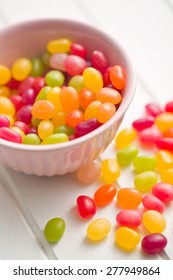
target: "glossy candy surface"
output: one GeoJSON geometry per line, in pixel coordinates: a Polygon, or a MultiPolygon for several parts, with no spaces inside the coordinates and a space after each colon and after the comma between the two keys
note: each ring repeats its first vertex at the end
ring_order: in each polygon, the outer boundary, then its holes
{"type": "Polygon", "coordinates": [[[145,194],[147,195],[143,196],[142,201],[143,206],[148,210],[155,210],[162,213],[165,209],[165,205],[164,204],[157,196],[150,194],[145,194]]]}
{"type": "Polygon", "coordinates": [[[26,78],[27,78],[30,73],[32,69],[32,65],[31,61],[27,58],[20,58],[16,60],[12,66],[12,75],[14,79],[18,81],[22,81],[26,78]]]}
{"type": "Polygon", "coordinates": [[[143,251],[148,254],[157,254],[163,251],[167,244],[167,239],[163,234],[159,233],[151,233],[153,234],[149,234],[144,237],[143,238],[141,242],[141,246],[143,251]]]}
{"type": "Polygon", "coordinates": [[[118,207],[122,208],[123,209],[133,209],[137,208],[140,204],[142,200],[142,195],[139,191],[132,188],[123,188],[119,190],[117,194],[117,201],[118,207]]]}
{"type": "Polygon", "coordinates": [[[142,220],[143,224],[148,231],[152,233],[160,233],[164,231],[166,227],[166,222],[162,214],[157,211],[153,210],[147,210],[143,215],[142,220]]]}
{"type": "Polygon", "coordinates": [[[136,146],[130,145],[128,146],[127,146],[117,151],[116,156],[117,156],[117,160],[121,167],[122,166],[126,166],[130,164],[137,155],[138,153],[138,148],[136,146]]]}
{"type": "Polygon", "coordinates": [[[94,194],[94,200],[97,206],[102,207],[107,205],[112,201],[115,196],[117,192],[116,186],[111,184],[105,184],[98,188],[94,194]]]}
{"type": "Polygon", "coordinates": [[[83,72],[83,75],[85,87],[91,90],[95,93],[99,91],[103,86],[103,80],[100,72],[96,69],[92,67],[90,67],[86,68],[83,72]]]}
{"type": "Polygon", "coordinates": [[[173,168],[173,155],[170,151],[164,150],[160,149],[162,150],[158,150],[156,154],[157,169],[160,171],[164,171],[162,170],[173,168]]]}
{"type": "Polygon", "coordinates": [[[77,198],[77,208],[79,213],[81,217],[85,219],[89,219],[95,215],[96,211],[96,206],[94,200],[88,196],[82,195],[77,198]]]}
{"type": "Polygon", "coordinates": [[[111,81],[115,88],[120,90],[124,89],[126,82],[125,72],[123,68],[119,65],[114,65],[116,66],[111,67],[110,72],[110,77],[111,81]]]}
{"type": "Polygon", "coordinates": [[[117,149],[120,149],[130,144],[135,140],[136,136],[136,132],[134,128],[126,128],[122,130],[117,134],[117,135],[115,139],[115,144],[117,149]]]}
{"type": "Polygon", "coordinates": [[[139,174],[134,177],[134,183],[135,187],[138,191],[145,192],[149,192],[154,185],[158,180],[158,176],[157,173],[156,173],[152,171],[146,171],[144,172],[143,172],[139,174]]]}
{"type": "Polygon", "coordinates": [[[44,234],[46,238],[49,242],[58,242],[62,237],[65,231],[65,227],[66,227],[64,220],[62,218],[56,217],[58,218],[54,218],[48,221],[46,225],[44,230],[44,234]]]}
{"type": "Polygon", "coordinates": [[[123,226],[124,227],[119,227],[116,231],[115,238],[116,244],[122,249],[126,251],[130,251],[135,249],[138,244],[140,240],[140,235],[133,229],[123,226]]]}
{"type": "Polygon", "coordinates": [[[101,171],[100,164],[97,162],[95,161],[90,163],[86,165],[85,165],[78,170],[77,172],[77,176],[80,181],[80,182],[88,184],[96,182],[100,175],[101,171]]]}
{"type": "Polygon", "coordinates": [[[151,116],[155,117],[162,113],[162,110],[159,105],[158,105],[154,103],[149,103],[145,105],[145,109],[148,115],[151,116]]]}
{"type": "Polygon", "coordinates": [[[107,183],[111,183],[115,182],[120,175],[120,169],[119,165],[117,161],[113,159],[106,159],[102,161],[101,168],[102,176],[103,180],[107,183]]]}
{"type": "Polygon", "coordinates": [[[116,216],[116,220],[119,226],[123,226],[127,227],[134,228],[138,227],[142,222],[142,217],[139,211],[135,210],[121,210],[121,212],[120,210],[116,216]]]}
{"type": "Polygon", "coordinates": [[[133,164],[135,171],[139,173],[147,171],[154,171],[156,168],[156,158],[151,156],[141,155],[137,156],[136,156],[133,161],[133,164]]]}
{"type": "Polygon", "coordinates": [[[107,219],[103,218],[99,218],[94,220],[88,225],[87,230],[87,234],[88,238],[94,241],[98,241],[104,239],[109,233],[111,229],[111,225],[109,221],[107,219]]]}
{"type": "Polygon", "coordinates": [[[173,199],[173,185],[166,183],[162,182],[158,182],[160,183],[155,184],[152,189],[152,194],[158,198],[162,201],[164,202],[162,203],[168,203],[172,201],[173,199]]]}
{"type": "Polygon", "coordinates": [[[149,117],[151,118],[147,117],[149,118],[143,118],[136,120],[132,123],[132,126],[138,131],[142,131],[144,129],[152,126],[154,122],[153,118],[149,117]]]}

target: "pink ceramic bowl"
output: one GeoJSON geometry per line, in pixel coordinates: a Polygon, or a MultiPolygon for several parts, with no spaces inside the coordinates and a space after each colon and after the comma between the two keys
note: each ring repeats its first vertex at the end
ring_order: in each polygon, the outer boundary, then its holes
{"type": "Polygon", "coordinates": [[[83,165],[94,160],[103,152],[113,139],[128,107],[134,95],[136,80],[134,70],[130,61],[126,53],[116,40],[110,37],[103,32],[93,27],[83,23],[69,20],[55,19],[40,20],[25,22],[5,28],[0,31],[0,64],[4,64],[9,66],[13,63],[15,59],[24,56],[31,57],[45,51],[45,46],[50,40],[59,38],[68,37],[75,41],[84,45],[90,54],[95,48],[105,53],[109,61],[110,65],[119,64],[125,68],[127,76],[127,84],[123,94],[123,99],[115,115],[106,123],[94,131],[80,138],[65,143],[48,145],[42,145],[38,146],[18,144],[10,142],[0,139],[0,162],[5,165],[17,171],[23,172],[27,174],[35,174],[40,176],[44,175],[49,176],[65,174],[77,170],[83,165]]]}

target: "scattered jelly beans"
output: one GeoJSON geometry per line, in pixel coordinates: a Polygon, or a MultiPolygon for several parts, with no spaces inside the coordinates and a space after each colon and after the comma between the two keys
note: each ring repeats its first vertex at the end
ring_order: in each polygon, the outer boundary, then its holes
{"type": "Polygon", "coordinates": [[[161,182],[160,182],[156,184],[152,187],[152,194],[158,198],[162,201],[164,202],[162,203],[168,203],[172,201],[173,199],[173,185],[167,183],[161,182]]]}
{"type": "Polygon", "coordinates": [[[147,117],[149,118],[142,118],[137,120],[132,123],[132,126],[138,131],[142,131],[144,129],[152,126],[154,122],[153,118],[149,117],[151,118],[147,117]]]}
{"type": "Polygon", "coordinates": [[[154,185],[158,180],[158,176],[155,172],[151,171],[145,171],[147,172],[143,172],[139,174],[134,177],[134,184],[137,190],[143,192],[149,192],[154,185]]]}
{"type": "Polygon", "coordinates": [[[173,155],[170,151],[164,150],[160,149],[162,150],[157,151],[156,154],[157,169],[160,171],[162,171],[166,169],[170,169],[173,168],[173,155]]]}
{"type": "Polygon", "coordinates": [[[82,195],[77,198],[77,205],[78,211],[81,217],[85,219],[89,219],[95,215],[96,211],[96,206],[94,200],[88,196],[82,195]]]}
{"type": "Polygon", "coordinates": [[[160,233],[164,231],[166,227],[166,222],[162,214],[157,211],[153,210],[147,210],[143,215],[142,220],[143,224],[148,231],[152,233],[160,233]]]}
{"type": "Polygon", "coordinates": [[[135,228],[139,226],[142,222],[142,217],[140,213],[138,212],[140,211],[134,210],[121,210],[116,216],[116,220],[118,225],[121,226],[129,227],[131,228],[135,228]]]}
{"type": "Polygon", "coordinates": [[[126,166],[130,165],[130,164],[137,155],[138,153],[138,148],[136,146],[130,145],[128,146],[127,146],[117,151],[117,155],[116,153],[118,164],[119,162],[120,166],[126,166]]]}
{"type": "Polygon", "coordinates": [[[65,227],[66,227],[64,220],[62,218],[56,217],[58,218],[54,218],[48,221],[46,225],[44,230],[44,234],[46,238],[49,242],[58,242],[62,237],[65,231],[65,227]]]}
{"type": "Polygon", "coordinates": [[[78,170],[77,172],[77,176],[80,181],[81,182],[87,184],[93,183],[96,182],[99,177],[101,173],[101,171],[100,164],[96,161],[90,163],[86,165],[85,165],[78,170]]]}
{"type": "Polygon", "coordinates": [[[132,188],[123,188],[119,190],[117,194],[117,199],[118,207],[125,209],[133,209],[137,208],[140,204],[142,200],[142,195],[139,191],[132,188]]]}
{"type": "Polygon", "coordinates": [[[135,249],[138,244],[140,240],[140,235],[133,229],[128,227],[122,226],[124,227],[119,227],[116,231],[115,238],[116,244],[122,249],[126,251],[131,251],[135,249]]]}
{"type": "Polygon", "coordinates": [[[154,171],[156,168],[157,163],[156,162],[156,158],[154,157],[142,155],[138,155],[140,156],[136,156],[133,161],[133,164],[135,171],[139,173],[147,171],[154,171]]]}
{"type": "Polygon", "coordinates": [[[103,185],[99,188],[98,188],[94,194],[94,200],[97,206],[98,206],[102,207],[107,205],[112,201],[115,196],[117,192],[116,186],[111,184],[106,184],[104,185],[103,185]]]}
{"type": "Polygon", "coordinates": [[[143,251],[148,254],[157,254],[163,251],[167,244],[167,239],[163,234],[159,233],[151,233],[153,234],[149,234],[144,237],[141,242],[141,246],[143,251]]]}
{"type": "Polygon", "coordinates": [[[103,180],[107,183],[114,183],[120,175],[120,169],[119,165],[117,161],[113,159],[106,159],[102,161],[101,167],[101,171],[103,180]]]}
{"type": "Polygon", "coordinates": [[[94,220],[88,225],[87,230],[87,234],[88,238],[94,241],[98,241],[104,239],[109,233],[111,229],[111,225],[109,221],[107,219],[103,218],[99,218],[94,220]]]}
{"type": "Polygon", "coordinates": [[[115,139],[115,145],[117,149],[120,149],[128,145],[129,145],[135,140],[136,136],[136,130],[133,128],[126,128],[122,130],[117,134],[117,135],[115,139]]]}
{"type": "Polygon", "coordinates": [[[145,194],[147,195],[143,196],[142,201],[143,206],[148,210],[155,210],[162,213],[165,209],[165,205],[164,204],[157,196],[149,194],[145,194]]]}

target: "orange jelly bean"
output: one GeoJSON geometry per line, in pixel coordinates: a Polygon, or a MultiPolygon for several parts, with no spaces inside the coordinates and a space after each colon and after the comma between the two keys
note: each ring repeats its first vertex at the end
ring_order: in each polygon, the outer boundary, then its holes
{"type": "Polygon", "coordinates": [[[110,70],[110,77],[111,81],[115,88],[119,89],[120,90],[124,89],[126,83],[125,78],[125,72],[123,68],[119,65],[117,65],[113,66],[110,70]]]}
{"type": "Polygon", "coordinates": [[[50,101],[46,100],[39,100],[37,101],[33,104],[31,114],[32,112],[32,116],[38,119],[48,119],[53,118],[54,114],[55,116],[56,111],[55,107],[50,101]]]}
{"type": "Polygon", "coordinates": [[[105,102],[110,102],[114,104],[119,104],[121,102],[122,98],[120,93],[116,90],[111,88],[105,87],[101,89],[99,89],[101,90],[96,93],[96,99],[104,103],[105,102]]]}
{"type": "Polygon", "coordinates": [[[122,188],[124,189],[120,189],[117,195],[117,199],[118,205],[120,208],[127,209],[134,209],[138,207],[142,200],[142,194],[138,191],[132,188],[122,188]]]}
{"type": "Polygon", "coordinates": [[[96,206],[102,206],[100,207],[108,205],[113,199],[115,196],[117,192],[116,186],[111,184],[106,184],[102,185],[100,188],[99,187],[96,191],[94,195],[94,199],[96,206]]]}
{"type": "Polygon", "coordinates": [[[79,95],[76,89],[70,86],[71,87],[67,87],[63,88],[60,94],[60,101],[64,111],[69,112],[79,108],[80,104],[79,97],[79,95]]]}
{"type": "Polygon", "coordinates": [[[101,104],[98,109],[98,117],[97,115],[98,120],[100,123],[104,123],[108,121],[115,113],[116,112],[116,108],[114,104],[109,102],[104,102],[106,103],[101,104]]]}

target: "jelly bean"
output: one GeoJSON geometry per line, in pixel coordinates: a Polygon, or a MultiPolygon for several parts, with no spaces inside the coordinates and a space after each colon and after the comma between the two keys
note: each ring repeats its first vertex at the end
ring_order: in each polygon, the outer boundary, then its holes
{"type": "Polygon", "coordinates": [[[47,85],[53,87],[57,86],[61,87],[63,85],[65,78],[62,72],[61,72],[57,70],[52,70],[48,72],[45,77],[45,81],[47,85]]]}
{"type": "Polygon", "coordinates": [[[55,128],[61,125],[65,124],[65,119],[66,113],[62,111],[58,111],[60,112],[56,112],[53,118],[51,119],[53,124],[55,128]]]}
{"type": "Polygon", "coordinates": [[[31,123],[34,127],[38,127],[38,126],[41,121],[42,120],[37,119],[34,117],[31,118],[31,123]]]}
{"type": "Polygon", "coordinates": [[[41,141],[37,134],[33,133],[27,133],[29,134],[25,135],[22,141],[23,144],[35,145],[39,145],[41,142],[41,141]]]}
{"type": "Polygon", "coordinates": [[[142,222],[142,217],[140,213],[138,212],[140,211],[134,210],[121,210],[116,216],[116,220],[119,226],[123,226],[127,227],[134,228],[138,227],[142,222]]]}
{"type": "Polygon", "coordinates": [[[35,101],[42,100],[46,100],[47,98],[47,94],[48,96],[49,90],[50,92],[52,88],[49,86],[45,86],[42,88],[41,89],[38,93],[37,97],[36,97],[35,101]]]}
{"type": "Polygon", "coordinates": [[[101,171],[100,164],[98,162],[94,161],[92,162],[87,164],[81,167],[77,172],[77,176],[80,182],[87,184],[90,184],[96,182],[99,177],[100,177],[101,171]]]}
{"type": "Polygon", "coordinates": [[[10,127],[10,122],[8,118],[4,115],[0,115],[0,128],[3,127],[10,127]]]}
{"type": "Polygon", "coordinates": [[[6,114],[0,114],[2,115],[8,118],[8,119],[10,123],[10,128],[12,126],[14,122],[14,118],[10,115],[6,114]]]}
{"type": "Polygon", "coordinates": [[[24,138],[25,134],[22,129],[21,129],[18,127],[13,125],[11,128],[14,132],[15,131],[21,135],[22,139],[24,138]]]}
{"type": "Polygon", "coordinates": [[[33,87],[35,91],[36,94],[38,94],[41,89],[45,86],[45,78],[43,77],[36,77],[34,81],[34,83],[33,87]]]}
{"type": "Polygon", "coordinates": [[[11,78],[7,85],[8,88],[12,90],[17,89],[18,89],[18,88],[21,83],[22,82],[17,81],[13,78],[11,78]]]}
{"type": "Polygon", "coordinates": [[[157,141],[162,138],[162,134],[158,128],[153,126],[154,127],[147,128],[139,132],[138,137],[139,141],[142,145],[150,147],[155,146],[157,141]]]}
{"type": "Polygon", "coordinates": [[[119,165],[117,161],[113,159],[106,159],[102,161],[101,167],[101,171],[103,180],[107,183],[111,183],[115,182],[120,175],[120,169],[119,165]]]}
{"type": "Polygon", "coordinates": [[[42,75],[43,74],[44,66],[42,60],[39,58],[35,57],[31,59],[32,67],[32,71],[31,69],[30,75],[33,77],[38,77],[42,75]]]}
{"type": "Polygon", "coordinates": [[[49,63],[51,55],[49,52],[45,52],[41,55],[41,59],[42,61],[44,66],[48,67],[51,65],[49,63]]]}
{"type": "Polygon", "coordinates": [[[152,189],[152,194],[158,198],[165,203],[169,203],[170,202],[173,200],[173,185],[166,183],[162,182],[158,182],[160,183],[155,184],[152,189]]]}
{"type": "Polygon", "coordinates": [[[173,127],[170,128],[163,133],[163,137],[169,138],[173,138],[173,127]]]}
{"type": "Polygon", "coordinates": [[[88,67],[83,71],[83,75],[85,87],[89,89],[95,93],[99,91],[103,86],[103,81],[101,73],[96,69],[92,67],[88,67]]]}
{"type": "Polygon", "coordinates": [[[143,172],[139,174],[134,177],[134,184],[136,189],[142,192],[149,192],[157,181],[158,181],[158,176],[155,172],[151,171],[146,171],[144,172],[143,172]]]}
{"type": "Polygon", "coordinates": [[[153,234],[149,234],[144,237],[143,238],[141,242],[141,246],[143,251],[148,254],[157,254],[163,251],[167,244],[167,239],[163,234],[159,233],[151,233],[153,234]]]}
{"type": "Polygon", "coordinates": [[[12,128],[5,127],[1,127],[0,130],[0,139],[2,139],[12,142],[18,143],[22,143],[22,139],[21,135],[17,132],[11,129],[12,128]]]}
{"type": "Polygon", "coordinates": [[[101,123],[105,123],[110,119],[111,119],[114,114],[115,114],[116,110],[116,108],[114,104],[109,102],[104,102],[106,103],[101,104],[98,109],[98,113],[97,117],[99,122],[101,123]]]}
{"type": "Polygon", "coordinates": [[[122,208],[123,209],[133,209],[137,208],[140,204],[142,200],[142,195],[139,191],[132,188],[122,188],[124,189],[120,189],[117,194],[117,199],[118,207],[122,208]]]}
{"type": "Polygon", "coordinates": [[[54,218],[48,221],[44,229],[44,234],[46,238],[49,242],[55,242],[59,241],[62,237],[65,231],[66,225],[65,226],[65,222],[62,218],[56,217],[58,218],[54,218]]]}
{"type": "Polygon", "coordinates": [[[74,110],[70,112],[68,112],[65,118],[66,123],[67,125],[75,128],[78,124],[82,122],[84,117],[83,115],[83,111],[82,111],[78,109],[77,109],[75,110],[74,110]]]}
{"type": "Polygon", "coordinates": [[[8,83],[9,82],[11,77],[11,73],[8,67],[4,66],[5,65],[0,65],[0,85],[4,85],[8,83]]]}
{"type": "Polygon", "coordinates": [[[130,164],[137,155],[138,153],[138,148],[135,146],[129,145],[131,146],[127,146],[119,150],[116,155],[118,163],[121,165],[119,166],[126,166],[130,164]]]}
{"type": "Polygon", "coordinates": [[[111,184],[105,184],[98,188],[94,194],[94,200],[96,204],[96,206],[102,207],[107,205],[112,201],[115,196],[117,192],[116,186],[111,184]]]}
{"type": "Polygon", "coordinates": [[[173,112],[173,101],[169,101],[171,102],[166,103],[165,107],[165,111],[168,112],[173,112]]]}
{"type": "Polygon", "coordinates": [[[11,97],[10,95],[10,100],[11,100],[15,108],[15,110],[16,112],[21,109],[24,105],[23,103],[22,96],[18,95],[12,95],[11,97]]]}
{"type": "Polygon", "coordinates": [[[56,112],[58,111],[62,111],[62,106],[60,100],[60,94],[62,90],[60,87],[54,87],[48,91],[47,96],[47,100],[51,102],[54,106],[56,110],[56,112]]]}
{"type": "Polygon", "coordinates": [[[117,135],[115,140],[115,144],[117,149],[120,149],[132,143],[135,139],[137,134],[136,135],[136,130],[133,128],[124,128],[124,129],[120,131],[117,135]]]}
{"type": "Polygon", "coordinates": [[[73,134],[74,134],[74,129],[71,127],[67,125],[61,125],[59,126],[54,129],[54,133],[64,133],[69,136],[73,134]]]}
{"type": "Polygon", "coordinates": [[[32,106],[30,105],[26,105],[22,107],[17,113],[15,119],[17,121],[21,121],[27,124],[30,124],[32,116],[31,113],[32,106]]]}
{"type": "Polygon", "coordinates": [[[143,224],[148,231],[152,233],[160,233],[164,231],[166,227],[166,222],[162,214],[157,211],[153,210],[147,210],[143,215],[142,220],[143,224]]]}
{"type": "Polygon", "coordinates": [[[173,138],[165,137],[158,139],[156,142],[157,147],[160,149],[168,150],[169,151],[173,152],[173,138]]]}
{"type": "Polygon", "coordinates": [[[173,126],[173,113],[169,112],[164,112],[166,113],[159,114],[155,119],[155,123],[156,125],[162,133],[163,133],[167,130],[173,126]]]}
{"type": "Polygon", "coordinates": [[[110,102],[114,104],[119,104],[121,102],[122,98],[121,94],[116,90],[111,88],[105,87],[104,86],[101,90],[96,93],[96,99],[102,102],[102,103],[106,102],[110,102]]]}
{"type": "Polygon", "coordinates": [[[173,157],[172,153],[166,150],[158,150],[156,154],[157,168],[160,171],[164,171],[162,170],[173,168],[173,157]]]}
{"type": "Polygon", "coordinates": [[[79,123],[75,128],[75,133],[76,137],[80,137],[87,134],[91,132],[97,128],[101,125],[96,118],[93,118],[86,120],[79,123]]]}
{"type": "Polygon", "coordinates": [[[38,119],[48,119],[52,118],[55,114],[56,110],[55,107],[50,101],[46,100],[39,100],[37,101],[33,104],[31,112],[33,114],[31,115],[38,119]]]}
{"type": "Polygon", "coordinates": [[[82,58],[78,56],[74,55],[68,55],[65,60],[64,63],[64,67],[67,73],[72,76],[79,75],[81,75],[86,67],[87,67],[87,62],[82,58]]]}
{"type": "Polygon", "coordinates": [[[36,93],[35,93],[34,89],[30,88],[28,89],[26,89],[23,93],[22,98],[23,104],[28,105],[30,104],[31,106],[34,102],[36,97],[36,93]]]}
{"type": "Polygon", "coordinates": [[[159,105],[158,105],[154,103],[149,103],[145,105],[145,109],[148,115],[151,116],[155,117],[162,113],[162,110],[159,105]]]}
{"type": "Polygon", "coordinates": [[[13,78],[17,80],[18,81],[22,81],[27,78],[30,73],[32,69],[32,65],[31,61],[27,58],[20,58],[18,59],[13,63],[11,71],[12,73],[13,78]]]}
{"type": "Polygon", "coordinates": [[[14,126],[18,127],[22,130],[24,130],[22,131],[26,134],[28,134],[29,130],[29,126],[25,123],[20,121],[15,121],[13,125],[14,126]]]}
{"type": "Polygon", "coordinates": [[[85,59],[86,59],[87,55],[87,52],[86,48],[82,45],[78,43],[72,43],[70,48],[71,52],[71,54],[79,56],[85,59]]]}
{"type": "Polygon", "coordinates": [[[18,89],[19,94],[22,95],[25,90],[26,92],[26,90],[34,87],[35,78],[33,77],[28,77],[25,79],[19,84],[18,89]]]}
{"type": "Polygon", "coordinates": [[[47,49],[51,54],[56,53],[66,53],[70,52],[70,48],[72,43],[70,39],[66,38],[63,38],[59,39],[50,41],[47,45],[47,49]]]}
{"type": "Polygon", "coordinates": [[[4,96],[0,96],[0,114],[10,114],[8,115],[14,116],[15,114],[15,108],[11,100],[4,96]]]}
{"type": "Polygon", "coordinates": [[[109,67],[104,71],[103,75],[103,79],[104,87],[106,87],[110,85],[111,84],[110,75],[110,71],[111,67],[109,67]]]}
{"type": "Polygon", "coordinates": [[[46,138],[50,135],[53,134],[54,130],[54,128],[53,123],[49,120],[43,120],[39,123],[38,128],[38,135],[42,140],[46,138]]]}
{"type": "Polygon", "coordinates": [[[167,169],[160,172],[160,176],[162,181],[169,184],[173,185],[173,168],[169,168],[171,169],[167,169]]]}
{"type": "Polygon", "coordinates": [[[96,206],[94,200],[88,196],[82,195],[77,198],[77,208],[79,213],[81,217],[85,219],[89,219],[93,217],[95,215],[96,211],[96,206]]]}
{"type": "Polygon", "coordinates": [[[88,238],[94,241],[98,241],[103,239],[109,234],[111,227],[111,226],[110,222],[106,219],[102,218],[99,218],[94,220],[88,225],[87,230],[87,234],[88,238]]]}
{"type": "Polygon", "coordinates": [[[84,88],[82,88],[79,92],[79,98],[80,104],[83,109],[86,109],[89,104],[95,100],[95,96],[93,92],[91,90],[84,88]]]}
{"type": "Polygon", "coordinates": [[[157,161],[156,163],[156,158],[152,156],[140,155],[136,157],[135,157],[133,161],[133,164],[135,171],[139,173],[147,171],[154,171],[156,169],[157,161]]]}
{"type": "Polygon", "coordinates": [[[78,109],[80,105],[79,98],[79,96],[77,90],[72,87],[66,87],[64,88],[63,88],[60,94],[60,101],[64,111],[69,112],[73,110],[78,109]]]}
{"type": "Polygon", "coordinates": [[[75,75],[77,76],[73,76],[70,80],[69,79],[68,86],[72,86],[73,87],[79,92],[84,88],[84,80],[82,75],[75,75]]]}
{"type": "Polygon", "coordinates": [[[69,140],[68,136],[64,133],[56,133],[54,134],[53,134],[45,138],[42,142],[42,144],[54,144],[61,143],[69,141],[69,140]]]}
{"type": "Polygon", "coordinates": [[[143,195],[142,202],[143,206],[148,210],[155,210],[159,212],[163,212],[165,210],[165,206],[163,202],[157,197],[154,195],[148,194],[144,196],[143,195]]]}
{"type": "Polygon", "coordinates": [[[133,121],[132,126],[138,131],[140,131],[147,128],[152,126],[154,123],[154,122],[153,118],[149,117],[151,118],[147,117],[149,118],[143,118],[133,121]]]}
{"type": "Polygon", "coordinates": [[[0,86],[0,96],[2,96],[9,97],[10,95],[10,91],[9,87],[5,86],[0,86]]]}
{"type": "Polygon", "coordinates": [[[62,71],[65,71],[64,62],[67,57],[67,54],[63,53],[56,53],[52,55],[51,56],[49,60],[49,63],[52,68],[62,71]]]}
{"type": "Polygon", "coordinates": [[[87,107],[84,113],[84,120],[88,120],[93,118],[97,118],[98,116],[98,110],[102,103],[100,101],[96,100],[94,101],[92,101],[87,107]]]}
{"type": "Polygon", "coordinates": [[[101,51],[95,50],[92,53],[91,58],[92,66],[96,69],[103,73],[104,71],[108,66],[108,61],[104,54],[101,51]]]}
{"type": "Polygon", "coordinates": [[[116,231],[115,238],[116,244],[122,249],[126,251],[131,251],[135,249],[138,244],[140,240],[140,235],[133,229],[128,227],[122,226],[124,227],[119,227],[116,231]]]}
{"type": "Polygon", "coordinates": [[[38,131],[37,127],[30,127],[29,130],[28,134],[37,134],[38,132],[38,131]]]}
{"type": "Polygon", "coordinates": [[[126,83],[125,70],[119,65],[114,65],[110,70],[110,77],[111,81],[115,88],[121,90],[125,88],[126,83]]]}

